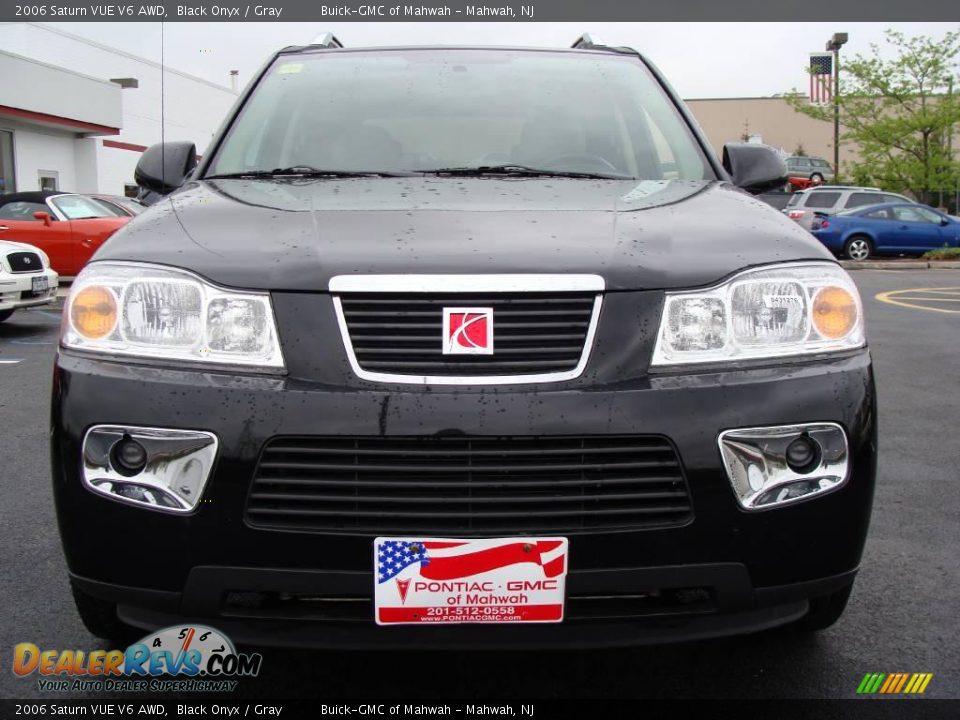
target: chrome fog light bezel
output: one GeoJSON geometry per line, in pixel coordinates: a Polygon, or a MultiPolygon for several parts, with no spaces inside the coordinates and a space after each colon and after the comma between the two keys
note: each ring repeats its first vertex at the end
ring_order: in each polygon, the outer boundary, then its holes
{"type": "Polygon", "coordinates": [[[846,433],[841,425],[831,422],[730,429],[719,434],[718,443],[726,474],[734,494],[741,508],[748,511],[766,511],[806,501],[836,491],[846,484],[850,475],[849,444],[846,433]],[[797,471],[790,468],[786,460],[786,448],[799,437],[808,437],[820,447],[816,466],[797,471]],[[802,491],[802,495],[790,496],[791,491],[802,491]],[[784,497],[770,499],[772,494],[784,497]]]}
{"type": "Polygon", "coordinates": [[[92,492],[115,501],[154,511],[178,514],[188,514],[197,510],[218,455],[219,441],[214,433],[203,431],[120,425],[97,425],[87,429],[82,446],[82,478],[84,486],[92,492]],[[126,438],[133,439],[147,450],[147,461],[142,470],[133,474],[115,467],[114,458],[114,446],[126,438]],[[131,491],[140,492],[144,500],[122,494],[131,491]]]}

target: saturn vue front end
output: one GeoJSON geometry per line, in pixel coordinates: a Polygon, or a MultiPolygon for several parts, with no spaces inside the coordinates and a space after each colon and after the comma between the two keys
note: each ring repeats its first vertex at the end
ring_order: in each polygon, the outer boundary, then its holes
{"type": "Polygon", "coordinates": [[[329,39],[276,53],[246,91],[198,165],[187,143],[147,150],[137,171],[140,183],[167,196],[114,235],[75,281],[66,305],[52,401],[53,484],[61,535],[79,611],[91,631],[109,637],[184,621],[207,623],[239,642],[352,648],[594,646],[662,642],[761,630],[780,625],[819,630],[839,618],[854,583],[870,519],[877,451],[874,381],[858,291],[846,273],[813,237],[748,193],[783,182],[783,162],[764,146],[729,145],[718,163],[687,111],[654,67],[636,52],[580,41],[573,49],[405,48],[350,50],[329,39]],[[412,605],[459,587],[476,600],[426,622],[412,605]],[[510,610],[472,610],[481,592],[510,610]],[[98,527],[123,540],[106,546],[98,527]]]}

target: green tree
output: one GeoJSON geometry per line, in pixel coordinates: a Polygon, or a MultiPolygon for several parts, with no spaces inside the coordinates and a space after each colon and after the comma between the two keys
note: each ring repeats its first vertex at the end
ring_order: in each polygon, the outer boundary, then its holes
{"type": "MultiPolygon", "coordinates": [[[[902,32],[887,30],[886,42],[895,52],[892,59],[884,59],[878,46],[872,44],[869,56],[859,55],[841,62],[839,102],[843,141],[857,143],[860,159],[844,168],[844,175],[858,184],[877,185],[892,191],[909,192],[922,202],[936,205],[942,193],[952,197],[960,172],[960,164],[953,158],[952,137],[960,120],[960,85],[957,81],[957,62],[960,57],[960,32],[949,32],[940,40],[925,36],[907,37],[902,32]]],[[[795,110],[813,118],[833,122],[833,105],[813,105],[795,90],[784,97],[795,110]]]]}

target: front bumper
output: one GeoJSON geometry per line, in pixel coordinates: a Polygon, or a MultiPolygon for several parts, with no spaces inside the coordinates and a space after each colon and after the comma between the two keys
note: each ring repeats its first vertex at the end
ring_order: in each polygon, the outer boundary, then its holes
{"type": "Polygon", "coordinates": [[[51,268],[43,271],[34,273],[4,273],[0,279],[0,311],[37,306],[53,303],[56,299],[59,277],[51,268]],[[44,293],[37,296],[32,293],[33,281],[36,277],[46,278],[50,288],[44,293]]]}
{"type": "Polygon", "coordinates": [[[876,412],[870,355],[864,350],[831,360],[721,371],[650,375],[629,382],[575,389],[539,386],[486,389],[357,389],[295,379],[241,376],[121,364],[61,352],[56,368],[52,414],[53,485],[62,540],[72,578],[90,593],[118,603],[122,619],[148,629],[187,619],[208,622],[241,641],[269,644],[345,647],[430,645],[511,646],[640,644],[758,630],[802,617],[809,599],[827,594],[851,582],[858,567],[870,517],[876,461],[876,412]],[[674,527],[571,533],[567,620],[561,626],[511,627],[380,628],[361,603],[372,594],[371,534],[280,531],[250,527],[243,517],[255,465],[265,442],[279,435],[431,435],[452,431],[472,435],[585,435],[630,434],[667,436],[677,448],[693,503],[693,521],[674,527]],[[102,423],[205,430],[220,438],[220,454],[198,510],[193,515],[177,516],[125,505],[84,489],[80,476],[80,446],[87,428],[102,423]],[[829,421],[843,426],[850,443],[850,477],[840,490],[761,513],[740,509],[723,469],[716,438],[724,429],[829,421]],[[635,606],[581,610],[578,598],[627,594],[649,598],[635,606]],[[299,597],[352,598],[352,612],[317,610],[317,603],[297,603],[299,597]],[[662,593],[686,588],[706,590],[692,603],[654,602],[662,593]],[[232,600],[254,592],[274,601],[252,609],[232,600]]]}

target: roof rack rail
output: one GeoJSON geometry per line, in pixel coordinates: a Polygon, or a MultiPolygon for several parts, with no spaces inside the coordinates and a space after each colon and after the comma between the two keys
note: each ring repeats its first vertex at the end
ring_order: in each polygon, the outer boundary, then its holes
{"type": "Polygon", "coordinates": [[[343,48],[343,45],[336,36],[329,32],[315,38],[310,44],[310,46],[316,46],[328,48],[343,48]]]}
{"type": "Polygon", "coordinates": [[[606,47],[602,40],[587,33],[584,33],[575,41],[571,47],[573,49],[589,49],[602,47],[606,47]]]}

